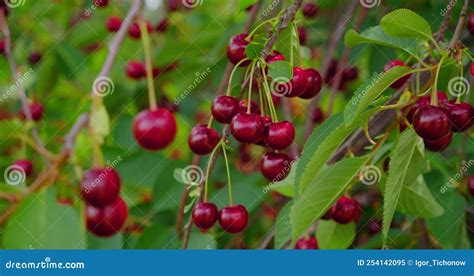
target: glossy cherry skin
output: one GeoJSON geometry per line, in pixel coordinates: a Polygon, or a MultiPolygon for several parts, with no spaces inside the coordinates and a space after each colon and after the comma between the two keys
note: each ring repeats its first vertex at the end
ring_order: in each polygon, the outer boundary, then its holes
{"type": "Polygon", "coordinates": [[[340,198],[332,208],[332,219],[338,223],[342,224],[346,224],[352,221],[355,221],[360,215],[360,208],[358,203],[354,200],[348,197],[344,196],[340,198]]]}
{"type": "Polygon", "coordinates": [[[305,70],[307,78],[308,78],[308,85],[306,89],[299,97],[303,99],[311,99],[315,97],[321,90],[323,80],[320,74],[317,70],[310,68],[309,68],[305,70]]]}
{"type": "Polygon", "coordinates": [[[215,129],[209,128],[205,125],[201,124],[196,126],[192,129],[188,140],[188,144],[190,148],[195,154],[200,155],[205,155],[211,153],[218,143],[220,139],[219,135],[215,129]]]}
{"type": "Polygon", "coordinates": [[[295,136],[295,129],[292,123],[288,121],[284,121],[280,122],[270,123],[266,126],[264,134],[264,141],[267,146],[275,150],[283,150],[289,147],[293,143],[295,136]]]}
{"type": "Polygon", "coordinates": [[[262,156],[260,163],[260,170],[263,176],[268,180],[272,182],[277,182],[281,181],[287,177],[291,170],[291,164],[290,159],[287,155],[282,153],[278,153],[268,152],[262,156]]]}
{"type": "Polygon", "coordinates": [[[28,61],[30,65],[34,65],[38,64],[41,60],[42,59],[42,55],[38,52],[32,52],[28,57],[28,61]]]}
{"type": "MultiPolygon", "coordinates": [[[[239,63],[239,62],[247,57],[245,51],[249,43],[246,39],[248,35],[249,34],[243,33],[232,36],[227,47],[226,51],[229,61],[235,65],[239,63]]],[[[242,63],[241,62],[240,67],[244,67],[251,63],[249,62],[251,61],[246,61],[242,63]]]]}
{"type": "MultiPolygon", "coordinates": [[[[248,108],[247,100],[240,100],[238,104],[238,113],[247,113],[247,106],[248,108]]],[[[260,113],[260,109],[258,105],[255,101],[251,100],[250,104],[250,113],[254,114],[258,114],[260,113]]]]}
{"type": "Polygon", "coordinates": [[[133,124],[133,132],[135,139],[143,148],[154,151],[163,149],[172,143],[176,135],[177,127],[176,119],[172,113],[166,109],[162,108],[158,108],[155,110],[145,110],[139,113],[135,118],[133,124]]]}
{"type": "Polygon", "coordinates": [[[121,197],[118,197],[115,202],[103,208],[99,208],[89,205],[86,206],[86,224],[89,231],[97,236],[102,237],[108,237],[113,235],[120,231],[124,224],[127,218],[128,214],[127,206],[121,197]]]}
{"type": "Polygon", "coordinates": [[[284,61],[285,59],[285,58],[281,53],[277,51],[273,51],[272,53],[268,55],[266,59],[265,59],[268,64],[270,64],[277,61],[284,61]]]}
{"type": "MultiPolygon", "coordinates": [[[[33,103],[35,102],[31,103],[30,102],[29,106],[31,114],[33,121],[38,122],[42,119],[44,113],[44,109],[42,105],[38,103],[33,103]]],[[[21,119],[25,119],[27,118],[26,114],[23,109],[20,113],[20,117],[21,119]]]]}
{"type": "Polygon", "coordinates": [[[22,159],[23,160],[18,160],[13,163],[14,166],[18,166],[19,167],[25,172],[25,176],[28,177],[32,175],[33,173],[33,164],[31,161],[22,159]]]}
{"type": "Polygon", "coordinates": [[[446,136],[451,130],[451,124],[447,112],[444,108],[435,106],[428,105],[420,108],[418,110],[415,114],[413,120],[413,126],[417,134],[422,138],[426,140],[437,140],[442,138],[446,136]]]}
{"type": "Polygon", "coordinates": [[[307,18],[314,18],[317,16],[318,12],[318,7],[316,4],[312,3],[304,3],[302,7],[302,12],[304,17],[307,18]]]}
{"type": "Polygon", "coordinates": [[[452,100],[442,106],[447,110],[452,127],[452,131],[457,132],[462,132],[467,130],[473,125],[474,121],[474,110],[472,106],[468,103],[464,102],[457,104],[455,100],[452,100]]]}
{"type": "Polygon", "coordinates": [[[297,28],[298,35],[300,44],[303,45],[305,45],[307,40],[307,35],[306,28],[302,26],[301,26],[297,28]]]}
{"type": "Polygon", "coordinates": [[[199,202],[194,208],[192,214],[192,219],[194,224],[200,229],[205,231],[212,227],[216,222],[218,220],[219,212],[215,204],[207,202],[199,202]]]}
{"type": "Polygon", "coordinates": [[[136,61],[130,61],[126,66],[125,70],[127,75],[132,79],[137,80],[145,77],[146,75],[146,71],[145,66],[143,63],[136,61]]]}
{"type": "Polygon", "coordinates": [[[452,140],[453,135],[452,132],[449,132],[446,136],[441,138],[437,140],[424,140],[424,142],[426,149],[427,149],[434,152],[440,152],[447,148],[451,142],[452,140]]]}
{"type": "Polygon", "coordinates": [[[167,29],[169,24],[169,20],[167,18],[163,18],[165,19],[160,20],[157,25],[155,29],[158,32],[165,32],[167,29]]]}
{"type": "Polygon", "coordinates": [[[236,98],[229,96],[220,96],[215,98],[211,105],[211,112],[214,118],[217,121],[224,124],[227,124],[231,122],[233,117],[236,115],[239,109],[239,104],[236,98]]]}
{"type": "Polygon", "coordinates": [[[260,139],[263,134],[264,129],[264,125],[262,120],[260,116],[255,114],[238,113],[240,114],[235,115],[232,120],[230,124],[230,129],[232,134],[236,140],[242,143],[255,143],[260,139]]]}
{"type": "Polygon", "coordinates": [[[468,16],[467,21],[467,26],[469,33],[470,31],[471,36],[474,36],[474,13],[472,13],[468,16]]]}
{"type": "Polygon", "coordinates": [[[114,169],[110,167],[105,168],[94,168],[87,171],[83,174],[83,176],[80,187],[81,196],[88,204],[98,208],[102,208],[115,202],[119,195],[121,186],[119,174],[114,169]]]}
{"type": "Polygon", "coordinates": [[[94,4],[98,7],[105,7],[109,4],[109,0],[94,0],[94,4]]]}
{"type": "Polygon", "coordinates": [[[263,147],[267,147],[268,146],[265,140],[265,136],[269,135],[268,134],[268,130],[271,123],[272,125],[272,119],[268,116],[261,116],[261,119],[263,123],[264,127],[264,129],[262,137],[254,144],[259,145],[263,147]]]}
{"type": "Polygon", "coordinates": [[[117,32],[120,28],[122,23],[122,19],[120,17],[116,16],[112,16],[108,18],[107,23],[107,28],[109,32],[117,32]]]}
{"type": "MultiPolygon", "coordinates": [[[[393,68],[393,67],[400,66],[407,66],[403,61],[399,60],[392,60],[384,66],[384,71],[386,72],[393,68]]],[[[410,74],[403,77],[402,77],[393,83],[390,87],[397,89],[401,88],[408,80],[411,76],[411,74],[410,74]]]]}
{"type": "MultiPolygon", "coordinates": [[[[141,37],[141,31],[139,23],[133,23],[130,27],[128,33],[131,38],[136,39],[140,39],[141,37]]],[[[145,22],[148,33],[152,32],[153,28],[150,22],[147,21],[145,22]]]]}
{"type": "Polygon", "coordinates": [[[311,118],[314,124],[320,124],[324,121],[325,117],[323,111],[319,107],[314,110],[315,111],[311,114],[311,118]]]}
{"type": "Polygon", "coordinates": [[[472,197],[473,195],[474,197],[474,176],[470,176],[468,180],[468,189],[472,197]]]}
{"type": "Polygon", "coordinates": [[[233,233],[238,233],[244,231],[247,225],[248,221],[248,213],[246,208],[242,205],[231,206],[225,207],[220,210],[218,219],[221,226],[226,232],[233,233]]]}
{"type": "MultiPolygon", "coordinates": [[[[410,110],[407,114],[406,117],[409,122],[412,123],[414,115],[419,108],[423,106],[430,105],[431,101],[431,95],[425,95],[427,96],[423,96],[419,97],[415,103],[411,105],[410,110]]],[[[447,95],[443,92],[438,90],[437,94],[438,102],[440,106],[442,106],[448,102],[448,100],[447,95]]]]}
{"type": "Polygon", "coordinates": [[[293,67],[293,77],[289,82],[285,83],[277,83],[275,87],[275,93],[287,97],[297,97],[303,94],[308,87],[309,84],[307,75],[305,70],[298,67],[293,67]]]}
{"type": "Polygon", "coordinates": [[[313,236],[312,236],[308,238],[303,237],[298,240],[295,245],[295,249],[304,250],[314,249],[318,249],[318,244],[316,238],[313,236]]]}

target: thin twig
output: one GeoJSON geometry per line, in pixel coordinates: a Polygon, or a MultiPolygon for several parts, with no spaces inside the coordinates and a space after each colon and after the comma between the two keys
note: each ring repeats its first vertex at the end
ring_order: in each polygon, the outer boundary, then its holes
{"type": "MultiPolygon", "coordinates": [[[[435,36],[436,41],[439,42],[443,40],[444,40],[446,31],[447,31],[454,7],[450,8],[448,8],[444,17],[443,21],[440,26],[438,31],[435,36]]],[[[448,6],[451,4],[452,0],[446,0],[448,6]]]]}
{"type": "Polygon", "coordinates": [[[451,49],[455,48],[458,43],[460,42],[463,29],[464,29],[465,21],[470,3],[470,0],[465,0],[464,3],[462,10],[461,10],[459,19],[453,36],[451,40],[447,49],[451,49]]]}

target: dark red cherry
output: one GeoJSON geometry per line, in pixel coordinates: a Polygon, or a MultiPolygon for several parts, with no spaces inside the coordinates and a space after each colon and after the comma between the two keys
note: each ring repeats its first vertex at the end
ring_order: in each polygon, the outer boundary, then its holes
{"type": "Polygon", "coordinates": [[[105,7],[109,4],[109,0],[94,0],[94,2],[95,6],[100,7],[105,7]]]}
{"type": "Polygon", "coordinates": [[[33,173],[33,164],[32,162],[28,160],[25,160],[21,159],[23,160],[18,160],[13,163],[13,166],[16,166],[20,168],[24,171],[26,177],[28,177],[32,175],[33,173]]]}
{"type": "Polygon", "coordinates": [[[86,222],[88,230],[97,236],[102,237],[108,237],[113,235],[120,231],[124,224],[127,218],[128,214],[127,207],[125,203],[121,197],[118,197],[115,202],[103,208],[99,208],[89,205],[86,206],[86,222]]]}
{"type": "Polygon", "coordinates": [[[161,69],[158,67],[153,67],[152,70],[152,74],[153,78],[157,78],[161,73],[161,69]]]}
{"type": "Polygon", "coordinates": [[[232,134],[236,140],[242,143],[254,143],[258,141],[261,137],[264,129],[264,125],[260,116],[256,114],[238,113],[240,114],[235,115],[232,120],[230,124],[230,129],[232,134]]]}
{"type": "Polygon", "coordinates": [[[369,235],[373,235],[378,233],[381,231],[382,227],[382,221],[378,219],[371,219],[367,224],[367,231],[369,235]]]}
{"type": "Polygon", "coordinates": [[[5,53],[5,46],[6,48],[5,41],[2,39],[0,39],[0,55],[4,55],[5,53]]]}
{"type": "Polygon", "coordinates": [[[357,220],[360,215],[360,208],[358,203],[354,200],[348,197],[344,196],[340,198],[332,208],[332,217],[335,222],[342,224],[346,224],[352,221],[353,221],[357,220]]]}
{"type": "Polygon", "coordinates": [[[117,198],[119,196],[121,184],[120,183],[120,178],[118,174],[114,169],[110,167],[104,168],[94,168],[89,170],[84,173],[81,183],[80,188],[81,195],[84,200],[90,205],[97,207],[104,207],[113,203],[117,198]]]}
{"type": "Polygon", "coordinates": [[[441,138],[437,140],[424,140],[425,147],[429,150],[435,152],[440,152],[447,148],[451,142],[452,140],[453,135],[452,132],[449,132],[446,136],[441,138]]]}
{"type": "MultiPolygon", "coordinates": [[[[139,23],[133,23],[130,27],[128,33],[131,38],[136,39],[140,39],[141,37],[141,31],[139,23]]],[[[146,21],[146,26],[148,33],[152,32],[153,28],[150,22],[146,21]]]]}
{"type": "Polygon", "coordinates": [[[254,144],[259,145],[263,147],[267,147],[268,146],[265,141],[265,136],[269,135],[268,134],[269,126],[272,122],[272,119],[268,116],[261,116],[261,119],[263,123],[264,127],[264,129],[262,137],[254,144]]]}
{"type": "MultiPolygon", "coordinates": [[[[38,122],[42,119],[44,113],[44,109],[42,105],[38,103],[34,103],[34,102],[29,104],[29,107],[33,121],[38,122]]],[[[22,119],[26,119],[27,118],[26,113],[24,110],[21,110],[20,114],[20,118],[22,119]]]]}
{"type": "Polygon", "coordinates": [[[295,97],[299,96],[304,93],[307,88],[309,84],[307,75],[305,70],[298,67],[293,67],[293,75],[292,79],[288,82],[284,83],[277,83],[275,89],[275,93],[279,93],[277,94],[288,97],[295,97]]]}
{"type": "Polygon", "coordinates": [[[143,63],[136,61],[130,61],[126,66],[125,71],[126,69],[126,74],[131,78],[137,80],[145,77],[146,75],[146,71],[145,66],[143,63]]]}
{"type": "Polygon", "coordinates": [[[160,20],[157,25],[155,29],[158,32],[165,32],[167,29],[169,24],[169,20],[167,18],[163,18],[165,19],[160,20]]]}
{"type": "Polygon", "coordinates": [[[277,61],[284,61],[285,59],[285,58],[281,53],[277,51],[273,51],[272,53],[267,56],[266,61],[269,65],[270,64],[277,61]]]}
{"type": "Polygon", "coordinates": [[[163,108],[159,108],[155,110],[145,110],[139,113],[135,118],[133,124],[133,132],[135,139],[143,148],[154,151],[163,149],[172,143],[176,135],[177,129],[177,124],[173,113],[163,108]]]}
{"type": "Polygon", "coordinates": [[[323,111],[319,107],[315,109],[311,115],[311,120],[312,118],[313,123],[317,124],[321,124],[324,120],[325,118],[323,111]]]}
{"type": "Polygon", "coordinates": [[[468,16],[467,21],[467,26],[469,33],[470,31],[471,36],[474,36],[474,13],[472,13],[468,16]]]}
{"type": "Polygon", "coordinates": [[[218,219],[219,212],[215,204],[207,202],[199,202],[194,208],[192,214],[192,218],[193,222],[199,229],[203,230],[207,230],[213,226],[216,222],[218,219]]]}
{"type": "MultiPolygon", "coordinates": [[[[247,106],[248,108],[247,100],[240,100],[239,103],[238,113],[247,113],[247,106]]],[[[250,111],[250,113],[254,114],[258,114],[260,113],[260,109],[258,105],[255,101],[251,100],[250,111]]]]}
{"type": "Polygon", "coordinates": [[[244,231],[247,225],[248,221],[248,213],[246,209],[243,205],[237,205],[235,206],[231,206],[222,208],[219,213],[219,223],[223,229],[227,232],[232,233],[238,233],[244,231]]]}
{"type": "Polygon", "coordinates": [[[323,220],[328,220],[332,219],[332,208],[331,206],[321,218],[323,220]]]}
{"type": "Polygon", "coordinates": [[[423,97],[419,97],[415,103],[411,105],[410,110],[407,114],[406,117],[409,122],[412,122],[413,120],[414,115],[419,108],[423,106],[430,105],[431,98],[429,97],[431,96],[421,96],[423,97]]]}
{"type": "Polygon", "coordinates": [[[321,91],[322,83],[322,78],[320,74],[317,70],[310,68],[309,68],[305,70],[307,78],[308,78],[308,85],[306,89],[299,97],[303,99],[309,99],[313,98],[321,91]]]}
{"type": "Polygon", "coordinates": [[[318,7],[316,4],[312,3],[304,3],[302,7],[302,12],[304,17],[307,18],[314,18],[317,16],[318,12],[318,7]]]}
{"type": "Polygon", "coordinates": [[[295,249],[304,250],[314,249],[318,249],[318,244],[316,238],[313,236],[312,236],[308,238],[303,237],[298,240],[295,245],[295,249]]]}
{"type": "MultiPolygon", "coordinates": [[[[247,57],[245,52],[246,48],[249,43],[246,39],[248,35],[249,34],[243,33],[235,35],[230,39],[230,40],[226,50],[227,56],[230,62],[232,62],[234,65],[239,63],[239,62],[247,57]]],[[[247,61],[240,64],[240,68],[246,66],[251,63],[249,62],[251,61],[247,61]]]]}
{"type": "Polygon", "coordinates": [[[343,73],[342,78],[343,82],[347,82],[352,81],[358,78],[358,74],[359,75],[357,67],[348,67],[343,70],[343,73]]]}
{"type": "Polygon", "coordinates": [[[122,23],[122,19],[120,17],[116,16],[110,16],[107,21],[107,28],[109,32],[117,32],[120,28],[122,23]]]}
{"type": "Polygon", "coordinates": [[[291,167],[290,158],[286,154],[280,153],[269,152],[264,154],[260,162],[260,170],[263,176],[270,181],[274,182],[278,182],[286,178],[291,171],[291,167]]]}
{"type": "Polygon", "coordinates": [[[214,118],[220,123],[227,124],[231,122],[233,117],[236,115],[239,109],[239,104],[236,98],[229,96],[220,96],[215,98],[211,106],[211,112],[214,118]]]}
{"type": "Polygon", "coordinates": [[[205,155],[211,153],[218,143],[220,139],[219,135],[215,129],[209,128],[205,124],[201,124],[196,126],[192,129],[188,140],[188,144],[191,150],[196,154],[201,155],[205,155]]]}
{"type": "Polygon", "coordinates": [[[454,100],[452,100],[442,106],[447,110],[450,121],[452,125],[452,131],[457,132],[462,132],[467,130],[473,125],[474,121],[474,110],[472,106],[468,103],[464,102],[458,103],[454,100]]]}
{"type": "MultiPolygon", "coordinates": [[[[474,76],[474,62],[472,62],[470,66],[470,72],[471,76],[474,76]]],[[[0,55],[2,52],[0,47],[0,49],[0,55]]]]}
{"type": "Polygon", "coordinates": [[[178,11],[180,8],[182,4],[182,0],[167,0],[167,10],[170,12],[178,11]]]}
{"type": "Polygon", "coordinates": [[[472,197],[473,195],[474,197],[474,175],[472,176],[470,176],[468,180],[468,189],[472,197]]]}
{"type": "Polygon", "coordinates": [[[302,26],[301,26],[297,28],[298,35],[300,44],[303,45],[305,45],[307,40],[307,35],[306,28],[302,26]]]}
{"type": "Polygon", "coordinates": [[[30,65],[34,65],[38,64],[41,60],[42,59],[42,55],[38,52],[33,52],[28,56],[28,60],[30,65]]]}
{"type": "Polygon", "coordinates": [[[265,144],[271,148],[275,150],[282,150],[287,148],[293,143],[295,136],[295,129],[292,123],[288,121],[283,121],[281,122],[269,123],[265,130],[264,139],[265,144]]]}
{"type": "MultiPolygon", "coordinates": [[[[441,91],[439,91],[437,92],[438,104],[439,106],[443,106],[444,104],[448,103],[448,98],[445,92],[441,91]]],[[[431,101],[431,96],[430,99],[431,101]]]]}
{"type": "Polygon", "coordinates": [[[444,108],[436,106],[427,105],[420,108],[418,110],[415,114],[413,120],[413,125],[415,130],[420,137],[426,140],[437,140],[442,138],[446,136],[451,130],[451,124],[447,112],[444,108]]]}
{"type": "MultiPolygon", "coordinates": [[[[400,66],[407,66],[403,61],[399,60],[392,60],[384,66],[384,71],[386,72],[393,68],[393,67],[400,66]]],[[[408,80],[411,76],[411,74],[410,74],[403,77],[402,77],[393,83],[390,87],[397,89],[401,88],[408,80]]]]}

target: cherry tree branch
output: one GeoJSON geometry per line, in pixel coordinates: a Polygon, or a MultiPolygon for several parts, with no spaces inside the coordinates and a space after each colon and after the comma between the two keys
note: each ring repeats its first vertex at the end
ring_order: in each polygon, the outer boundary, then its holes
{"type": "Polygon", "coordinates": [[[464,29],[465,22],[467,15],[468,9],[470,5],[470,0],[465,0],[463,6],[462,10],[461,10],[459,19],[453,36],[449,44],[448,49],[453,49],[460,42],[463,29],[464,29]]]}
{"type": "MultiPolygon", "coordinates": [[[[441,25],[440,26],[438,31],[435,36],[436,41],[438,42],[444,39],[445,38],[445,34],[449,26],[449,22],[451,18],[453,10],[453,8],[452,8],[447,9],[447,10],[441,25]]],[[[446,0],[448,6],[453,1],[451,0],[446,0]]]]}

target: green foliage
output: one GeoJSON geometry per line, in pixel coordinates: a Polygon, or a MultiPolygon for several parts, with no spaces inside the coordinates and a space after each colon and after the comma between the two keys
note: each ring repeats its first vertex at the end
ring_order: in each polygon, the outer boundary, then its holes
{"type": "Polygon", "coordinates": [[[386,15],[381,19],[381,26],[384,31],[388,34],[392,36],[399,37],[404,37],[420,39],[431,40],[432,38],[432,34],[431,27],[427,21],[422,17],[416,13],[410,10],[406,9],[400,9],[393,11],[386,15]]]}
{"type": "Polygon", "coordinates": [[[268,73],[271,78],[275,80],[288,80],[292,79],[293,75],[293,72],[292,67],[290,63],[286,61],[281,61],[279,60],[268,65],[268,73]]]}
{"type": "Polygon", "coordinates": [[[292,231],[290,220],[290,215],[292,204],[291,200],[281,209],[278,215],[275,225],[275,235],[274,248],[277,249],[281,248],[291,239],[291,235],[292,231]]]}
{"type": "Polygon", "coordinates": [[[316,237],[318,241],[318,245],[320,249],[345,249],[349,247],[352,243],[356,235],[356,226],[354,222],[346,224],[339,224],[332,220],[326,221],[321,221],[318,225],[316,233],[316,237]]]}

